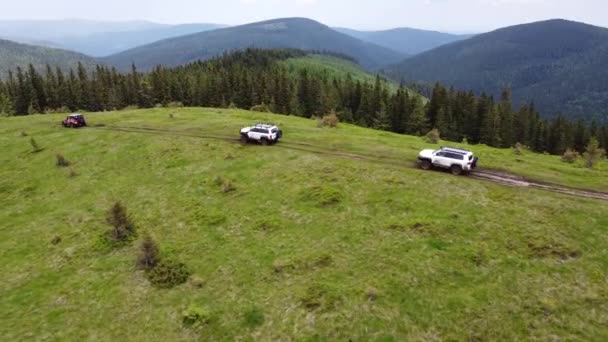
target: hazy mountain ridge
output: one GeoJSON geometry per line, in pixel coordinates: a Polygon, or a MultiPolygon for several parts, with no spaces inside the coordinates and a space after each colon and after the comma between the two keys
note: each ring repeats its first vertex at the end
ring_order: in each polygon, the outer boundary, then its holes
{"type": "Polygon", "coordinates": [[[442,45],[461,40],[467,39],[473,36],[473,34],[459,35],[435,31],[423,30],[411,28],[396,28],[387,30],[375,31],[363,31],[346,28],[334,28],[339,32],[347,34],[356,38],[382,46],[409,55],[413,55],[427,51],[442,45]]]}
{"type": "Polygon", "coordinates": [[[11,41],[0,39],[0,78],[7,78],[9,70],[16,71],[17,67],[26,68],[30,63],[39,71],[43,71],[47,64],[54,67],[58,66],[65,70],[76,67],[79,62],[88,67],[95,65],[97,61],[89,56],[66,50],[49,48],[18,43],[11,41]]]}
{"type": "Polygon", "coordinates": [[[394,78],[410,81],[430,83],[438,81],[463,89],[472,89],[478,92],[498,94],[501,88],[508,86],[512,88],[515,104],[533,100],[540,111],[547,117],[562,113],[573,116],[592,115],[603,117],[608,116],[608,54],[608,29],[565,20],[550,20],[546,21],[508,27],[440,47],[405,60],[387,72],[394,78]]]}
{"type": "Polygon", "coordinates": [[[225,25],[205,23],[200,23],[172,25],[142,21],[110,22],[79,20],[64,20],[60,21],[0,21],[0,37],[22,43],[70,50],[96,57],[106,56],[163,39],[225,27],[225,25]]]}
{"type": "Polygon", "coordinates": [[[372,69],[396,63],[405,56],[401,53],[372,44],[335,31],[327,26],[312,20],[303,18],[283,18],[204,32],[163,40],[110,56],[101,60],[124,70],[128,69],[133,62],[143,70],[148,70],[159,64],[171,66],[178,65],[201,59],[208,59],[228,51],[243,49],[248,47],[265,48],[292,48],[306,50],[326,50],[345,54],[354,57],[363,66],[372,69]]]}

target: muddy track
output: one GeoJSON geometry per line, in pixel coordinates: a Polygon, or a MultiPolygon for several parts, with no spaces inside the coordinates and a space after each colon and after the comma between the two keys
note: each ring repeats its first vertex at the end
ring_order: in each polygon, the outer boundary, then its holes
{"type": "MultiPolygon", "coordinates": [[[[496,170],[484,169],[479,169],[470,173],[470,177],[477,179],[514,187],[530,188],[587,198],[603,200],[608,201],[608,192],[604,192],[592,190],[576,188],[529,179],[516,175],[496,170]]],[[[401,168],[415,168],[417,163],[411,162],[406,162],[402,159],[388,156],[349,152],[317,145],[302,143],[280,141],[282,142],[274,147],[311,153],[365,161],[367,162],[401,168]]],[[[94,126],[91,128],[131,133],[178,136],[205,139],[217,140],[237,144],[241,144],[240,140],[232,136],[210,135],[198,133],[193,129],[177,130],[149,127],[117,126],[94,126]]]]}

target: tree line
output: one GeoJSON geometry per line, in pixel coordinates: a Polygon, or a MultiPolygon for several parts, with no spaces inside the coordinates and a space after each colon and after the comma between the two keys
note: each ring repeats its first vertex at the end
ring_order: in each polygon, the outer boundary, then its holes
{"type": "Polygon", "coordinates": [[[499,99],[483,94],[478,96],[471,92],[456,90],[436,83],[428,101],[403,86],[395,87],[378,76],[374,82],[368,82],[304,69],[293,71],[277,61],[305,56],[307,52],[286,49],[272,50],[249,49],[230,53],[214,59],[171,68],[159,66],[147,73],[138,72],[134,65],[130,73],[120,73],[114,68],[98,65],[91,72],[80,64],[76,69],[64,70],[47,66],[46,72],[40,73],[31,65],[25,69],[18,68],[5,80],[0,82],[0,113],[14,115],[85,110],[94,112],[123,109],[130,106],[145,108],[178,103],[185,106],[251,108],[255,106],[267,108],[273,112],[310,118],[336,112],[341,121],[403,134],[422,135],[436,127],[444,140],[481,143],[496,147],[510,147],[519,142],[534,151],[561,154],[569,148],[582,152],[590,137],[596,137],[604,148],[608,147],[608,124],[580,120],[572,121],[563,116],[543,120],[530,102],[514,110],[509,89],[505,89],[499,99]]]}

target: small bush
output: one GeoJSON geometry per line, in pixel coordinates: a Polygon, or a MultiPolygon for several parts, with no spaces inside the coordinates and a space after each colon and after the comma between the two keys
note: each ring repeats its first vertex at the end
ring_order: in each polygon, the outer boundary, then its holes
{"type": "Polygon", "coordinates": [[[32,148],[32,151],[33,153],[37,153],[43,150],[43,148],[41,148],[33,137],[30,140],[30,144],[32,148]]]}
{"type": "Polygon", "coordinates": [[[583,156],[585,160],[585,166],[589,168],[593,168],[598,161],[603,158],[606,153],[606,151],[600,148],[598,140],[596,138],[592,137],[589,142],[585,149],[583,156]]]}
{"type": "Polygon", "coordinates": [[[55,235],[51,241],[51,244],[55,245],[59,244],[62,240],[62,238],[61,237],[57,235],[56,237],[55,235]]]}
{"type": "Polygon", "coordinates": [[[312,311],[317,309],[321,309],[323,311],[333,310],[341,299],[333,293],[329,289],[323,286],[316,284],[307,288],[306,293],[301,298],[301,305],[308,310],[312,311]]]}
{"type": "Polygon", "coordinates": [[[341,202],[343,195],[341,191],[337,189],[330,186],[320,186],[316,185],[318,186],[313,186],[307,189],[303,192],[303,197],[307,200],[311,200],[317,203],[320,207],[325,207],[337,204],[341,202]]]}
{"type": "Polygon", "coordinates": [[[223,178],[219,175],[214,177],[213,182],[216,186],[221,186],[224,182],[223,178]]]}
{"type": "Polygon", "coordinates": [[[207,309],[192,305],[182,312],[182,320],[185,327],[192,328],[196,328],[201,327],[211,322],[211,313],[207,309]]]}
{"type": "Polygon", "coordinates": [[[522,144],[518,142],[514,145],[514,146],[512,150],[514,154],[519,155],[523,155],[525,151],[528,148],[522,144]]]}
{"type": "Polygon", "coordinates": [[[234,158],[234,156],[230,153],[228,153],[225,158],[225,160],[233,160],[234,158]]]}
{"type": "Polygon", "coordinates": [[[230,180],[225,180],[222,185],[222,192],[225,193],[231,192],[236,190],[236,188],[230,180]]]}
{"type": "Polygon", "coordinates": [[[59,167],[68,167],[70,164],[70,162],[61,154],[56,154],[56,165],[59,167]]]}
{"type": "Polygon", "coordinates": [[[25,137],[29,135],[24,131],[22,131],[21,134],[22,137],[25,137]]]}
{"type": "Polygon", "coordinates": [[[366,298],[371,301],[376,301],[379,295],[379,291],[376,288],[372,287],[368,287],[366,290],[366,298]]]}
{"type": "Polygon", "coordinates": [[[174,118],[174,114],[173,113],[169,113],[169,118],[172,119],[174,118]]]}
{"type": "Polygon", "coordinates": [[[187,281],[191,274],[190,272],[184,264],[179,262],[168,260],[162,260],[153,268],[146,272],[146,276],[152,285],[162,288],[170,288],[184,283],[187,281]]]}
{"type": "Polygon", "coordinates": [[[143,240],[140,246],[139,254],[137,258],[137,267],[143,270],[148,271],[154,268],[160,261],[160,254],[158,244],[148,235],[146,235],[143,240]]]}
{"type": "Polygon", "coordinates": [[[267,105],[263,103],[261,104],[255,105],[250,108],[251,111],[260,112],[271,112],[271,110],[268,105],[267,105]]]}
{"type": "Polygon", "coordinates": [[[194,276],[189,278],[189,283],[192,287],[197,288],[199,289],[204,287],[206,283],[206,282],[204,279],[197,277],[194,276]]]}
{"type": "Polygon", "coordinates": [[[230,102],[229,106],[228,104],[228,109],[238,109],[238,107],[234,102],[230,102]]]}
{"type": "Polygon", "coordinates": [[[120,202],[116,202],[108,211],[106,215],[106,222],[114,228],[109,232],[110,237],[115,240],[128,240],[128,238],[134,236],[135,232],[134,226],[127,212],[127,209],[120,202]]]}
{"type": "Polygon", "coordinates": [[[568,163],[572,163],[576,162],[580,155],[577,151],[569,148],[563,153],[561,160],[564,162],[568,163]]]}
{"type": "Polygon", "coordinates": [[[265,320],[264,314],[262,310],[256,307],[253,307],[249,309],[244,313],[244,322],[246,326],[251,327],[255,327],[259,326],[263,324],[265,320]]]}
{"type": "Polygon", "coordinates": [[[440,133],[438,129],[434,128],[428,132],[425,136],[425,141],[428,143],[436,144],[439,142],[440,138],[440,133]]]}
{"type": "Polygon", "coordinates": [[[339,120],[337,114],[333,111],[330,112],[330,113],[324,116],[320,119],[320,125],[321,127],[325,127],[336,128],[338,125],[339,120]]]}
{"type": "Polygon", "coordinates": [[[74,169],[70,168],[69,167],[69,171],[68,175],[70,178],[74,178],[74,177],[78,176],[78,174],[74,169]]]}

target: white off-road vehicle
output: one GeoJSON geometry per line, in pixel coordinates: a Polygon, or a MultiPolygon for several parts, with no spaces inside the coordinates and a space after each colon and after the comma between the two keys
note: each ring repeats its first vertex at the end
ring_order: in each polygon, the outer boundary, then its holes
{"type": "Polygon", "coordinates": [[[252,141],[258,142],[263,145],[267,145],[277,143],[282,136],[282,132],[276,125],[270,124],[265,124],[261,123],[254,126],[242,128],[240,132],[240,140],[245,143],[252,141]]]}
{"type": "Polygon", "coordinates": [[[455,175],[459,175],[463,173],[467,173],[476,168],[477,164],[478,158],[474,156],[472,151],[456,148],[446,147],[442,147],[438,150],[427,149],[420,151],[418,158],[418,162],[421,168],[425,170],[429,170],[433,167],[438,167],[448,169],[455,175]]]}

